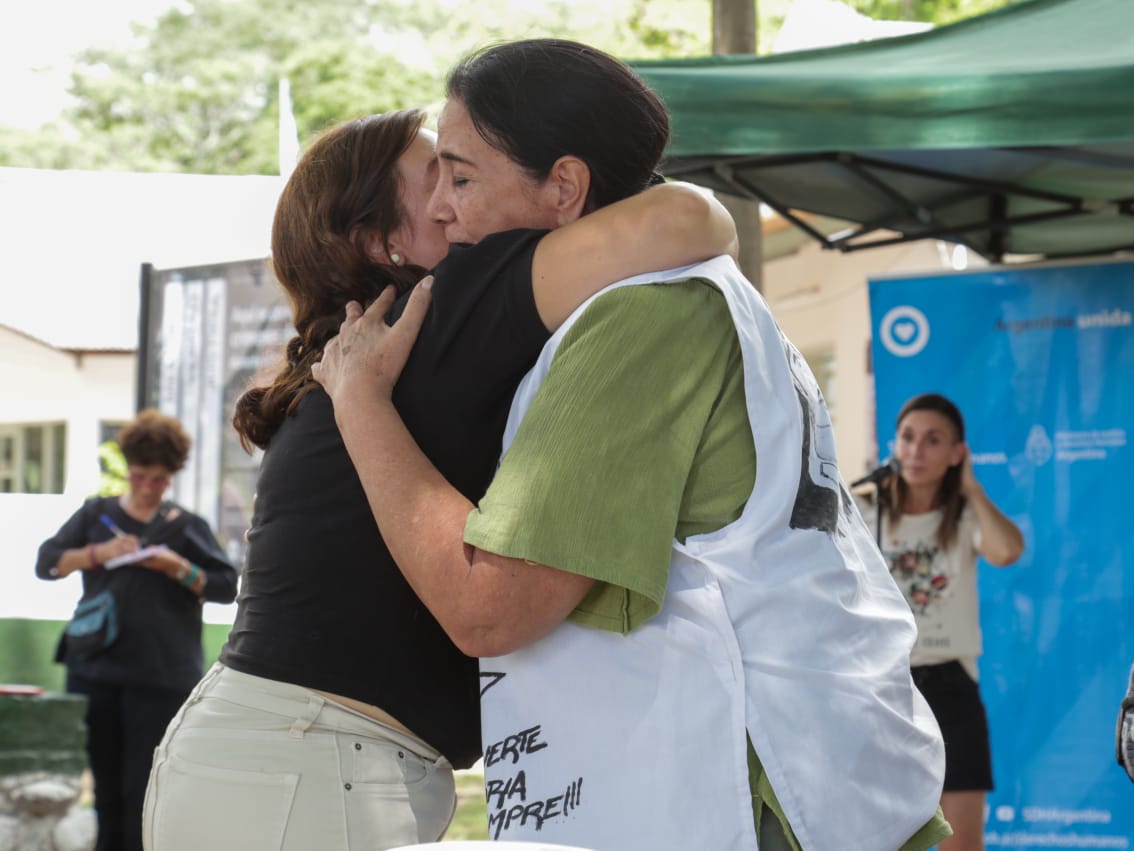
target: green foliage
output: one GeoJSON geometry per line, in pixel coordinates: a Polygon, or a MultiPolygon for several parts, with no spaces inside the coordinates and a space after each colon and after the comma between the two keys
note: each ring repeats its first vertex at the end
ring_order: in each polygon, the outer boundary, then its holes
{"type": "Polygon", "coordinates": [[[391,54],[375,50],[368,40],[370,4],[341,0],[299,5],[272,0],[196,0],[163,15],[151,28],[136,28],[136,45],[130,50],[91,49],[80,55],[73,73],[71,91],[78,103],[67,119],[121,152],[118,160],[124,168],[205,173],[270,173],[277,172],[278,80],[288,76],[297,95],[295,112],[301,138],[312,136],[329,123],[364,112],[390,109],[406,96],[416,101],[432,80],[413,71],[391,54]]]}
{"type": "MultiPolygon", "coordinates": [[[[317,3],[295,3],[290,0],[184,0],[150,25],[135,27],[133,43],[125,47],[87,49],[76,58],[70,91],[75,103],[59,120],[34,132],[0,127],[0,166],[236,174],[278,174],[279,80],[289,79],[299,139],[306,143],[331,124],[361,115],[409,106],[438,107],[446,69],[468,51],[507,39],[548,36],[579,39],[631,60],[710,53],[712,4],[707,0],[447,0],[321,0],[317,3]]],[[[848,0],[855,8],[876,18],[905,18],[945,23],[1007,5],[1010,0],[848,0]]],[[[758,3],[758,35],[761,52],[768,51],[792,0],[752,0],[758,3]]]]}
{"type": "Polygon", "coordinates": [[[128,466],[126,461],[117,442],[113,440],[108,440],[99,445],[98,456],[100,472],[100,481],[97,496],[112,496],[122,494],[127,490],[128,466]]]}
{"type": "Polygon", "coordinates": [[[710,13],[703,0],[649,0],[628,0],[490,0],[476,5],[449,0],[326,0],[299,5],[287,0],[185,0],[149,26],[135,26],[133,43],[127,48],[92,47],[76,57],[70,90],[75,105],[54,125],[31,132],[0,128],[0,165],[31,167],[239,174],[278,173],[279,80],[289,79],[299,139],[307,142],[331,124],[360,115],[403,107],[439,105],[445,70],[468,50],[504,39],[540,35],[564,36],[592,42],[616,54],[645,57],[707,52],[710,13]]]}
{"type": "Polygon", "coordinates": [[[473,770],[455,772],[457,807],[452,820],[442,840],[446,842],[484,840],[488,838],[487,813],[483,773],[473,770]]]}
{"type": "Polygon", "coordinates": [[[846,0],[851,5],[864,14],[877,19],[923,21],[941,25],[982,14],[1010,5],[1019,0],[846,0]]]}

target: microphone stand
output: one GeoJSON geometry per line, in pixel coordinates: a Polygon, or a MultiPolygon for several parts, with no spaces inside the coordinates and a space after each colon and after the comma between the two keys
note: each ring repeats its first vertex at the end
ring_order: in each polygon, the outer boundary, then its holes
{"type": "Polygon", "coordinates": [[[877,546],[881,549],[882,504],[881,500],[882,484],[891,477],[900,473],[900,464],[897,458],[891,457],[881,465],[871,472],[850,484],[851,489],[867,484],[873,484],[875,489],[876,522],[875,534],[877,546]]]}

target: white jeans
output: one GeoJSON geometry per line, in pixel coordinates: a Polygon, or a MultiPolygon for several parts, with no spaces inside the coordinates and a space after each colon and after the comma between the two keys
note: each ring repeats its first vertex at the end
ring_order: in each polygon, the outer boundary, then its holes
{"type": "Polygon", "coordinates": [[[240,673],[217,663],[209,670],[170,723],[154,757],[143,814],[143,839],[146,851],[360,851],[372,851],[439,839],[451,820],[456,804],[453,770],[447,760],[423,742],[301,687],[240,673]]]}

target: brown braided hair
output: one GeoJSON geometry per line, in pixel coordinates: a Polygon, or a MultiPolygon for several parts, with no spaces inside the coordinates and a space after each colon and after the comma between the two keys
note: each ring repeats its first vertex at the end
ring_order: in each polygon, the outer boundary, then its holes
{"type": "Polygon", "coordinates": [[[399,197],[402,180],[396,163],[419,132],[425,117],[420,110],[401,110],[344,122],[323,133],[306,151],[288,181],[277,204],[272,230],[272,262],[275,275],[290,301],[296,335],[287,343],[284,360],[271,382],[248,389],[237,401],[232,422],[246,451],[266,447],[287,416],[294,412],[300,400],[317,385],[311,375],[311,365],[320,358],[326,343],[338,333],[349,300],[369,304],[389,284],[400,292],[408,291],[427,271],[418,266],[375,263],[366,252],[367,237],[379,234],[388,253],[387,235],[405,222],[406,214],[399,197]]]}

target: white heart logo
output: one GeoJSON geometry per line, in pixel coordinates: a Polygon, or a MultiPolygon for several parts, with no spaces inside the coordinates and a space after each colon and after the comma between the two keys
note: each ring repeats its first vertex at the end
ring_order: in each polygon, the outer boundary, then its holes
{"type": "Polygon", "coordinates": [[[910,357],[916,355],[924,349],[928,343],[930,335],[930,326],[925,314],[920,310],[910,305],[901,305],[891,309],[883,316],[879,329],[879,337],[886,350],[897,357],[910,357]]]}

